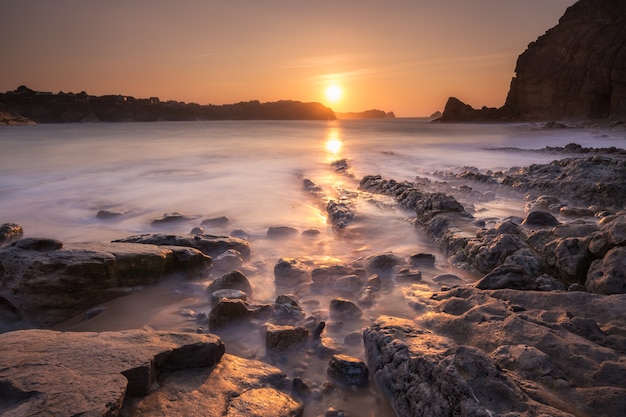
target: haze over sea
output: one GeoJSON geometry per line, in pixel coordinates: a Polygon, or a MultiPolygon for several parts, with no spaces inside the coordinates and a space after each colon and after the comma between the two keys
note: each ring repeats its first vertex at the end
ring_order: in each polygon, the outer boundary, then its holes
{"type": "MultiPolygon", "coordinates": [[[[434,172],[463,170],[468,166],[495,171],[547,162],[566,156],[543,152],[527,152],[510,148],[537,149],[575,142],[584,146],[626,148],[626,140],[621,134],[589,129],[545,129],[533,124],[431,124],[428,119],[394,119],[386,120],[288,121],[255,121],[55,124],[0,128],[0,222],[20,223],[26,237],[49,237],[65,241],[107,241],[144,233],[187,234],[203,220],[225,216],[230,220],[225,225],[203,226],[207,234],[228,235],[239,228],[249,235],[252,258],[246,273],[254,289],[254,304],[273,303],[278,293],[274,284],[273,267],[280,257],[311,257],[317,263],[347,262],[388,251],[405,258],[417,252],[435,253],[437,266],[420,284],[395,284],[383,290],[384,294],[368,312],[370,316],[384,314],[410,318],[416,314],[406,301],[413,296],[425,296],[441,283],[432,282],[432,275],[450,272],[471,283],[476,278],[451,266],[420,228],[410,223],[415,214],[395,207],[391,199],[356,198],[358,221],[341,231],[333,230],[323,205],[303,189],[303,178],[309,178],[320,186],[329,199],[355,195],[362,176],[374,174],[399,181],[412,180],[417,176],[437,179],[434,172]],[[320,233],[313,236],[299,234],[287,239],[269,239],[266,232],[270,226],[289,226],[300,230],[317,229],[320,233]],[[169,212],[180,212],[190,220],[156,225],[152,222],[169,212]],[[101,209],[125,214],[105,220],[95,217],[101,209]],[[336,161],[345,160],[350,168],[338,171],[336,161]]],[[[216,275],[195,283],[164,283],[106,303],[104,311],[87,321],[83,314],[56,328],[64,330],[91,331],[120,330],[151,326],[160,330],[195,331],[196,324],[184,312],[209,312],[211,307],[205,288],[216,275]]],[[[250,359],[264,356],[264,335],[259,331],[243,331],[236,326],[220,334],[230,352],[250,359]]],[[[477,218],[523,215],[524,196],[497,191],[495,201],[472,203],[477,218]]],[[[342,399],[351,415],[392,416],[389,406],[374,391],[356,391],[342,399]]],[[[313,314],[337,295],[331,289],[326,293],[301,298],[306,314],[313,314]]],[[[324,381],[325,360],[312,356],[309,366],[309,378],[324,381]]],[[[327,328],[326,333],[340,341],[349,328],[327,328]]],[[[345,346],[346,353],[363,357],[363,346],[345,346]]],[[[287,370],[302,358],[290,356],[280,366],[287,370]]],[[[308,407],[305,416],[315,416],[318,408],[308,407]]]]}

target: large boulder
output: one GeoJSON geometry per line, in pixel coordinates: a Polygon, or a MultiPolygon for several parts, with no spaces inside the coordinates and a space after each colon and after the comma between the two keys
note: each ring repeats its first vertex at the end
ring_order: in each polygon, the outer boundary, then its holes
{"type": "Polygon", "coordinates": [[[0,288],[0,296],[16,310],[27,325],[48,326],[58,323],[98,304],[127,293],[128,288],[157,282],[174,273],[179,273],[189,277],[205,275],[210,271],[211,258],[192,248],[182,247],[163,247],[125,243],[66,243],[49,239],[26,238],[0,250],[0,276],[4,285],[0,288]]]}
{"type": "Polygon", "coordinates": [[[0,357],[0,383],[3,388],[2,411],[15,415],[67,415],[111,416],[120,415],[125,395],[138,396],[147,394],[162,372],[168,370],[212,366],[218,362],[224,353],[224,346],[218,336],[139,330],[99,333],[77,333],[42,330],[26,330],[0,334],[3,353],[0,357]]]}
{"type": "Polygon", "coordinates": [[[136,330],[120,332],[87,333],[56,332],[45,330],[11,331],[0,336],[3,353],[0,357],[0,385],[2,389],[0,412],[4,415],[114,416],[131,415],[169,416],[173,415],[234,416],[267,416],[291,417],[302,415],[302,404],[278,389],[285,384],[285,375],[276,368],[259,362],[224,354],[224,346],[218,336],[146,330],[136,330]]]}

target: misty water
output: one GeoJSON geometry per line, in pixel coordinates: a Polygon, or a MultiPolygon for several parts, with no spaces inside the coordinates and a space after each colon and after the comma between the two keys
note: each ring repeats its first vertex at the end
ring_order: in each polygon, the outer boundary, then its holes
{"type": "MultiPolygon", "coordinates": [[[[357,199],[358,221],[340,233],[332,229],[323,206],[302,188],[304,177],[315,181],[330,199],[356,191],[361,178],[372,173],[397,180],[412,180],[417,176],[436,179],[432,173],[470,166],[494,171],[547,162],[566,155],[518,151],[510,148],[535,149],[572,143],[597,147],[609,146],[626,147],[626,140],[622,134],[586,129],[546,130],[535,124],[480,125],[433,125],[424,118],[366,121],[257,121],[126,123],[113,124],[93,123],[0,128],[0,223],[20,223],[27,237],[50,237],[66,242],[107,241],[145,233],[187,234],[205,219],[228,216],[228,224],[204,228],[207,234],[228,235],[235,230],[244,230],[248,235],[253,258],[243,267],[253,287],[252,304],[273,303],[279,293],[295,292],[306,313],[326,317],[332,290],[314,294],[296,289],[276,289],[272,269],[280,257],[306,257],[317,265],[353,261],[388,252],[404,257],[421,251],[436,254],[436,268],[424,271],[422,284],[398,283],[386,287],[360,321],[327,327],[325,334],[333,339],[344,353],[363,358],[363,346],[342,345],[346,333],[358,331],[381,313],[411,318],[417,314],[411,301],[438,289],[441,284],[431,280],[436,274],[453,273],[468,283],[478,278],[453,267],[433,246],[429,238],[411,222],[412,213],[392,206],[393,202],[380,197],[376,205],[364,199],[357,199]],[[265,235],[270,226],[289,226],[302,231],[314,229],[320,233],[311,237],[301,234],[285,239],[270,239],[265,235]],[[175,211],[192,218],[188,221],[155,226],[152,221],[175,211]],[[97,219],[99,210],[121,211],[124,215],[111,219],[97,219]],[[333,162],[344,159],[349,163],[349,172],[335,170],[333,162]]],[[[175,281],[151,287],[106,304],[104,312],[87,321],[83,314],[59,328],[66,330],[89,331],[119,330],[149,326],[162,330],[197,331],[193,313],[210,311],[211,305],[204,288],[216,277],[212,275],[194,283],[175,281]]],[[[363,391],[345,390],[323,403],[308,405],[304,414],[314,416],[329,404],[348,411],[349,415],[392,415],[372,385],[363,391]]],[[[267,359],[262,331],[242,331],[236,328],[221,333],[228,352],[255,359],[267,359]]],[[[301,376],[319,386],[325,379],[326,359],[298,354],[274,363],[290,376],[301,376]]],[[[476,217],[503,217],[523,214],[524,196],[498,192],[494,201],[475,204],[476,217]]]]}

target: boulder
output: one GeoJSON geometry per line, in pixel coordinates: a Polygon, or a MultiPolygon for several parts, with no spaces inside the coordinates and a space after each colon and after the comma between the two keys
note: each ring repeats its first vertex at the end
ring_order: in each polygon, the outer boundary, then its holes
{"type": "Polygon", "coordinates": [[[335,381],[341,384],[349,386],[364,386],[368,383],[369,371],[365,362],[357,358],[342,354],[338,354],[332,356],[327,369],[327,374],[335,381]]]}
{"type": "Polygon", "coordinates": [[[224,353],[224,346],[218,336],[144,330],[134,330],[121,332],[85,333],[58,332],[46,330],[25,330],[0,334],[0,343],[4,352],[0,357],[0,379],[3,389],[2,412],[12,415],[65,415],[114,416],[121,415],[122,407],[126,396],[143,396],[149,392],[159,376],[165,372],[190,368],[209,367],[216,365],[224,353]]]}
{"type": "Polygon", "coordinates": [[[248,296],[252,296],[252,288],[250,282],[244,274],[238,270],[234,270],[214,280],[207,288],[207,292],[212,293],[218,290],[227,289],[239,290],[245,292],[248,296]]]}
{"type": "Polygon", "coordinates": [[[268,228],[267,233],[267,238],[282,238],[293,237],[298,234],[298,229],[292,227],[286,226],[273,226],[268,228]]]}
{"type": "Polygon", "coordinates": [[[0,249],[0,272],[3,283],[0,295],[18,311],[27,325],[42,326],[51,326],[99,304],[125,294],[130,287],[155,283],[175,273],[189,277],[204,276],[210,272],[211,258],[192,248],[178,247],[163,247],[125,243],[64,243],[50,239],[28,238],[14,242],[11,246],[0,249]]]}
{"type": "Polygon", "coordinates": [[[279,325],[268,323],[266,326],[266,348],[270,351],[283,351],[304,345],[308,339],[309,333],[306,328],[297,326],[279,325]]]}
{"type": "Polygon", "coordinates": [[[587,291],[603,294],[617,294],[626,293],[626,247],[615,247],[608,252],[602,259],[593,261],[587,274],[585,285],[587,291]]]}
{"type": "Polygon", "coordinates": [[[336,298],[331,300],[330,299],[329,311],[330,317],[334,319],[341,320],[351,320],[360,318],[362,316],[362,312],[360,308],[350,301],[342,298],[336,298]]]}
{"type": "Polygon", "coordinates": [[[12,223],[6,223],[0,225],[0,248],[18,240],[23,237],[23,229],[20,225],[12,223]]]}
{"type": "Polygon", "coordinates": [[[241,255],[238,251],[233,249],[230,249],[216,256],[213,261],[213,267],[214,271],[226,272],[242,268],[243,264],[243,259],[241,255]]]}
{"type": "Polygon", "coordinates": [[[293,288],[298,285],[310,281],[310,274],[308,266],[300,260],[295,258],[280,258],[274,268],[275,283],[279,286],[288,286],[293,288]]]}

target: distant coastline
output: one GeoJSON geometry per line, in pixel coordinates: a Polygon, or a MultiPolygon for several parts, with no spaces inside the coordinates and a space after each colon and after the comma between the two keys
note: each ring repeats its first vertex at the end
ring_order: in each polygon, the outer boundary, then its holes
{"type": "Polygon", "coordinates": [[[162,101],[157,97],[143,98],[121,95],[92,96],[85,92],[75,93],[57,93],[34,91],[25,86],[20,86],[16,90],[0,93],[0,125],[12,125],[42,123],[115,122],[189,121],[222,120],[337,120],[336,112],[320,103],[286,100],[262,103],[257,100],[223,105],[203,105],[173,101],[162,101]]]}

